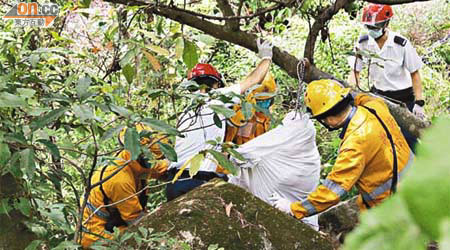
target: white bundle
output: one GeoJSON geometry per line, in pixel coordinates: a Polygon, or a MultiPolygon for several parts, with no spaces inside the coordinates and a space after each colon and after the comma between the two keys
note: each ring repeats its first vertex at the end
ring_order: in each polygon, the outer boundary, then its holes
{"type": "MultiPolygon", "coordinates": [[[[256,138],[240,146],[237,151],[243,155],[248,161],[242,162],[232,159],[235,164],[238,168],[238,175],[230,178],[229,182],[240,186],[248,190],[256,196],[270,204],[269,198],[273,193],[277,193],[281,196],[293,202],[305,199],[310,192],[314,191],[319,182],[320,170],[320,158],[315,141],[315,129],[313,124],[307,115],[303,115],[297,114],[295,119],[295,112],[289,112],[283,120],[283,124],[256,138]]],[[[318,231],[318,226],[317,215],[302,220],[318,231]]]]}

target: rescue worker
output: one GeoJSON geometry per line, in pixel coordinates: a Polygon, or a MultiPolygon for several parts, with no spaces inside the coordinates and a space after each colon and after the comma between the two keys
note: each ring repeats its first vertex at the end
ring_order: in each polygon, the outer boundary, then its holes
{"type": "Polygon", "coordinates": [[[396,122],[389,112],[388,108],[382,99],[373,97],[366,94],[360,94],[353,99],[349,88],[343,88],[337,81],[325,79],[311,82],[307,87],[304,99],[308,110],[312,114],[312,118],[316,119],[330,130],[343,129],[338,137],[342,139],[336,161],[331,171],[324,182],[314,191],[308,195],[307,199],[291,202],[277,195],[270,198],[274,206],[281,210],[294,216],[299,219],[319,213],[336,204],[356,185],[359,191],[357,202],[361,210],[376,206],[395,192],[398,180],[404,175],[413,162],[414,155],[408,146],[396,122]]]}
{"type": "Polygon", "coordinates": [[[247,121],[246,121],[240,104],[236,104],[234,108],[236,115],[229,119],[227,123],[225,140],[240,145],[266,132],[270,129],[270,117],[266,115],[273,104],[274,100],[274,95],[277,90],[277,86],[271,73],[269,72],[265,77],[261,85],[257,87],[248,93],[246,98],[249,103],[254,103],[261,109],[267,112],[260,112],[262,111],[252,109],[252,117],[247,121]]]}
{"type": "MultiPolygon", "coordinates": [[[[142,192],[138,195],[134,195],[146,186],[146,179],[151,178],[158,178],[166,172],[168,165],[168,161],[164,160],[158,144],[151,145],[154,140],[159,140],[168,144],[168,140],[161,137],[141,137],[141,145],[150,145],[149,150],[157,162],[152,165],[152,161],[147,158],[142,153],[137,159],[127,163],[131,158],[130,152],[126,150],[122,150],[117,156],[118,160],[114,161],[114,164],[104,167],[92,176],[91,183],[93,184],[106,179],[111,175],[112,177],[91,190],[83,216],[82,235],[81,244],[83,248],[87,248],[94,242],[102,238],[112,239],[113,228],[118,227],[121,231],[135,222],[144,215],[144,213],[148,198],[146,190],[142,192]],[[98,209],[101,205],[112,204],[118,203],[112,206],[98,209]],[[125,164],[127,165],[114,175],[112,174],[125,164]]],[[[150,128],[142,124],[137,124],[136,127],[137,132],[151,132],[150,128]]],[[[125,129],[119,134],[119,140],[122,145],[124,141],[125,129]]]]}
{"type": "MultiPolygon", "coordinates": [[[[363,9],[362,18],[362,22],[367,30],[368,34],[360,36],[355,46],[355,51],[368,51],[377,55],[382,58],[365,58],[360,55],[356,57],[353,56],[349,58],[349,62],[352,72],[350,73],[348,81],[354,85],[358,83],[363,64],[368,64],[370,59],[369,72],[369,79],[373,86],[370,90],[375,93],[398,101],[404,103],[411,112],[421,119],[425,119],[424,105],[425,103],[422,91],[422,83],[419,71],[423,64],[422,61],[408,39],[393,31],[388,29],[388,25],[394,14],[391,6],[379,4],[370,4],[363,9]]],[[[405,137],[412,150],[418,140],[406,130],[402,130],[405,137]]]]}
{"type": "MultiPolygon", "coordinates": [[[[207,149],[211,149],[212,145],[208,144],[207,141],[214,140],[219,137],[223,139],[225,136],[225,124],[220,127],[214,125],[214,111],[208,106],[212,104],[223,105],[223,102],[216,100],[209,100],[206,104],[201,106],[197,112],[189,111],[186,116],[188,121],[182,123],[178,129],[181,131],[186,130],[190,131],[184,133],[176,138],[175,148],[178,158],[178,162],[174,162],[169,166],[168,177],[171,180],[183,165],[187,161],[200,152],[207,149]]],[[[188,74],[188,79],[208,87],[200,89],[202,93],[214,91],[224,94],[230,93],[241,94],[254,85],[261,82],[267,73],[270,67],[272,56],[272,51],[273,45],[269,42],[261,42],[257,39],[258,54],[262,60],[253,71],[241,82],[228,87],[224,85],[221,74],[211,65],[207,64],[197,64],[188,74]]],[[[213,178],[220,177],[226,179],[225,175],[216,173],[216,163],[207,156],[202,162],[199,170],[193,178],[186,179],[191,176],[187,167],[175,183],[166,185],[166,194],[169,201],[199,186],[213,178]]],[[[220,121],[225,121],[225,118],[219,114],[220,121]]]]}

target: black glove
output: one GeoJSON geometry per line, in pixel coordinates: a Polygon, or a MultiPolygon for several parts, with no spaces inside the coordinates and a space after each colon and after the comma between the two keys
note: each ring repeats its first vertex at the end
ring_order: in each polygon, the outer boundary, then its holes
{"type": "Polygon", "coordinates": [[[105,227],[106,230],[112,233],[114,232],[113,228],[116,227],[124,226],[128,226],[126,222],[122,219],[119,210],[116,208],[110,208],[108,210],[110,214],[107,220],[105,227]]]}

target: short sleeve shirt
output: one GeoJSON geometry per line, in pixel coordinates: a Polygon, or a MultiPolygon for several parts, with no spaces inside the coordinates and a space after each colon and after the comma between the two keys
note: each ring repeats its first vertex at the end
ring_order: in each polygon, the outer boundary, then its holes
{"type": "MultiPolygon", "coordinates": [[[[213,146],[207,143],[208,140],[214,140],[218,137],[224,138],[225,134],[225,124],[220,128],[215,125],[214,118],[214,111],[207,106],[212,104],[217,105],[224,105],[220,100],[210,100],[196,113],[190,110],[186,115],[187,121],[182,123],[179,128],[180,131],[189,130],[188,132],[183,133],[183,137],[176,137],[175,149],[178,158],[178,162],[172,162],[169,168],[181,168],[185,162],[203,150],[213,148],[213,146]]],[[[217,165],[210,159],[205,158],[200,167],[200,171],[204,171],[215,172],[217,165]]],[[[232,92],[239,95],[241,92],[240,84],[234,84],[234,85],[228,87],[212,90],[225,94],[232,92]]],[[[224,121],[226,119],[222,115],[218,114],[220,120],[224,121]]]]}
{"type": "MultiPolygon", "coordinates": [[[[389,30],[387,39],[381,50],[378,46],[375,40],[369,36],[368,40],[356,43],[355,47],[360,50],[364,51],[368,51],[377,55],[382,58],[370,58],[369,79],[370,81],[377,89],[385,91],[392,91],[401,90],[412,87],[411,73],[415,72],[421,68],[423,64],[421,59],[418,55],[416,51],[412,46],[409,40],[401,36],[397,33],[389,30]],[[404,46],[403,46],[394,42],[394,36],[399,36],[407,41],[404,46]]],[[[364,57],[357,60],[355,65],[355,57],[351,56],[348,61],[352,69],[359,72],[362,70],[363,65],[369,65],[369,58],[364,57]]]]}

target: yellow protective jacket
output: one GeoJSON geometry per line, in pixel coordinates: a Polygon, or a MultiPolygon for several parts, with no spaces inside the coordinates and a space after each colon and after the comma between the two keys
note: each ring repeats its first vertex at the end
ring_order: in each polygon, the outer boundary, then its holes
{"type": "Polygon", "coordinates": [[[300,219],[306,216],[310,216],[320,212],[338,203],[343,196],[348,193],[355,184],[360,194],[357,201],[361,210],[367,209],[362,199],[371,207],[378,204],[390,195],[390,191],[393,173],[393,154],[391,145],[386,133],[381,124],[374,115],[361,105],[375,110],[378,115],[385,124],[392,136],[396,150],[398,165],[398,178],[400,179],[413,162],[414,156],[402,134],[400,129],[384,102],[380,99],[361,94],[355,98],[355,107],[351,114],[353,116],[344,127],[341,133],[341,142],[338,156],[331,172],[323,183],[303,201],[298,201],[291,204],[291,210],[296,218],[300,219]]]}
{"type": "MultiPolygon", "coordinates": [[[[143,188],[140,181],[140,177],[146,174],[150,177],[154,178],[158,177],[167,170],[168,165],[168,161],[158,161],[156,165],[150,169],[144,168],[136,161],[131,161],[130,163],[111,178],[102,184],[104,192],[109,199],[109,204],[126,199],[114,206],[119,210],[122,219],[129,225],[141,217],[144,213],[138,197],[133,195],[143,188]]],[[[97,186],[90,193],[87,204],[83,214],[82,237],[81,243],[83,248],[87,248],[101,237],[111,239],[113,235],[104,229],[105,227],[109,213],[106,208],[102,208],[95,212],[101,205],[104,205],[104,198],[99,186],[97,186]]],[[[110,175],[132,157],[128,151],[124,150],[117,156],[122,160],[115,160],[117,166],[113,165],[107,166],[103,174],[103,180],[110,175]]],[[[101,169],[94,173],[91,181],[92,185],[100,180],[101,169]]],[[[120,231],[124,230],[127,226],[120,226],[120,231]]]]}
{"type": "Polygon", "coordinates": [[[270,128],[270,118],[266,116],[261,112],[255,112],[255,114],[247,123],[247,124],[239,128],[231,125],[227,125],[225,140],[227,142],[233,142],[238,145],[241,145],[268,131],[270,128]]]}

